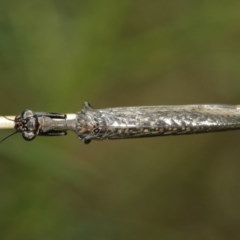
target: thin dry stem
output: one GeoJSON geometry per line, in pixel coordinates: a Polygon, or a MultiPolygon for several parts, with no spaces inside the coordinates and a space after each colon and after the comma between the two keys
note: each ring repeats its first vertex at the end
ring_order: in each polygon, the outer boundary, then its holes
{"type": "Polygon", "coordinates": [[[0,129],[13,129],[15,125],[14,118],[15,120],[15,116],[0,116],[0,129]]]}

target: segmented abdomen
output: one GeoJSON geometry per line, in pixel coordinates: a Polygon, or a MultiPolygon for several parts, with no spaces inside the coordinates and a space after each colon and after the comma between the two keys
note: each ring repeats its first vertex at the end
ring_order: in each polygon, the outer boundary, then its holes
{"type": "Polygon", "coordinates": [[[85,107],[78,115],[78,128],[77,133],[81,139],[114,139],[127,138],[146,137],[170,135],[174,135],[200,133],[236,129],[240,129],[240,110],[238,106],[222,105],[182,105],[177,106],[157,106],[112,108],[102,109],[93,109],[89,107],[85,107]]]}

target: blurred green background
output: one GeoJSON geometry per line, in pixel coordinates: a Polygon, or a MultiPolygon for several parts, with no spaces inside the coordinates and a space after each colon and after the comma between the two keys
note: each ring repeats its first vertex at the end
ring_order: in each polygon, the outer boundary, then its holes
{"type": "MultiPolygon", "coordinates": [[[[87,100],[96,108],[120,106],[174,104],[211,103],[240,104],[240,70],[240,0],[179,1],[106,0],[72,1],[8,0],[0,2],[0,114],[17,114],[26,108],[38,111],[75,112],[81,109],[83,101],[87,100]]],[[[183,239],[207,240],[240,239],[239,227],[240,219],[240,166],[239,131],[205,135],[95,142],[84,146],[73,133],[61,138],[38,138],[32,142],[25,142],[18,134],[0,145],[0,240],[30,239],[59,239],[109,240],[116,239],[132,240],[183,239]]],[[[5,136],[12,131],[1,131],[0,138],[5,136]]]]}

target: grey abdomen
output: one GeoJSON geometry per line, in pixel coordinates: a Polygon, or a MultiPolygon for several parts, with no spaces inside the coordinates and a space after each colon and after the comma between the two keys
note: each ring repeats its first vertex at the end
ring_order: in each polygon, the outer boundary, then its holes
{"type": "Polygon", "coordinates": [[[118,108],[96,109],[86,106],[78,115],[78,129],[77,133],[81,139],[85,139],[89,140],[94,139],[118,139],[125,138],[148,137],[170,135],[190,134],[220,131],[235,129],[240,129],[240,110],[238,106],[222,105],[182,105],[177,106],[163,106],[129,107],[118,108]]]}

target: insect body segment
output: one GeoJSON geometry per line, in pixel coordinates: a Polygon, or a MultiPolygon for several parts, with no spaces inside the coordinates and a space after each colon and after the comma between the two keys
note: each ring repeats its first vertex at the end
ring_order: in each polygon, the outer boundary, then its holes
{"type": "Polygon", "coordinates": [[[31,110],[25,110],[19,115],[15,118],[15,129],[20,132],[22,132],[22,135],[24,139],[29,141],[32,140],[38,135],[39,131],[39,125],[38,118],[36,115],[35,116],[31,110]]]}
{"type": "Polygon", "coordinates": [[[240,107],[231,105],[180,105],[158,106],[123,107],[100,109],[94,109],[87,104],[86,103],[84,109],[78,113],[76,131],[77,135],[86,143],[93,139],[99,140],[110,139],[118,139],[135,138],[161,136],[180,135],[214,132],[240,129],[240,107]]]}
{"type": "Polygon", "coordinates": [[[15,118],[15,128],[18,132],[22,132],[22,135],[24,139],[29,141],[34,139],[37,135],[44,136],[60,136],[65,135],[67,134],[67,130],[65,126],[66,118],[66,114],[50,113],[38,112],[34,112],[30,110],[24,110],[22,113],[15,118]]]}

